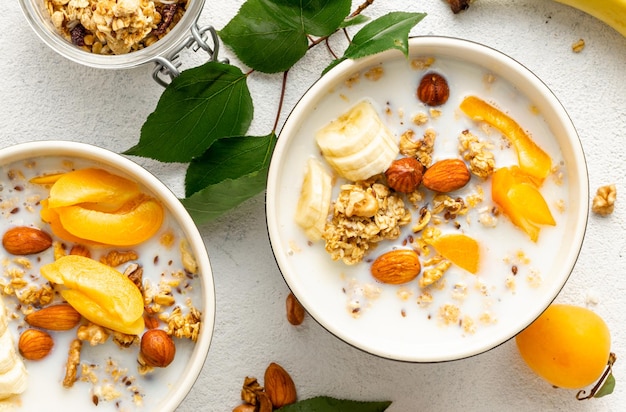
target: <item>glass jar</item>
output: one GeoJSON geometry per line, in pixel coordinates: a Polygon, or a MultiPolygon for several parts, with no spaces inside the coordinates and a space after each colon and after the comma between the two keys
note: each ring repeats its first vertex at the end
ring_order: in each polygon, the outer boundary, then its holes
{"type": "Polygon", "coordinates": [[[202,48],[210,55],[211,60],[217,60],[219,43],[215,29],[210,26],[199,28],[197,22],[206,0],[190,0],[186,10],[181,19],[165,36],[153,44],[140,50],[118,55],[102,55],[89,52],[82,49],[69,42],[54,26],[43,0],[20,0],[20,5],[29,24],[46,45],[67,59],[86,66],[104,69],[120,69],[131,68],[148,63],[157,63],[153,75],[154,79],[163,86],[168,85],[165,76],[172,78],[179,74],[177,67],[181,65],[176,62],[179,53],[182,49],[192,47],[196,50],[202,48]]]}

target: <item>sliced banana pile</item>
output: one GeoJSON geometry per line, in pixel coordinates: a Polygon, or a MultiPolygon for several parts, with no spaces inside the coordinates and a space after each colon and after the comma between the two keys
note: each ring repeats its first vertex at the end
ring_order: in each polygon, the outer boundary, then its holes
{"type": "MultiPolygon", "coordinates": [[[[318,131],[316,135],[316,142],[324,158],[332,167],[337,175],[352,181],[361,181],[384,172],[398,155],[399,147],[393,135],[380,118],[376,109],[369,100],[362,100],[336,119],[318,131]]],[[[321,239],[330,209],[332,189],[332,177],[318,159],[310,158],[306,165],[304,177],[295,217],[296,223],[305,230],[307,236],[312,242],[321,239]]]]}
{"type": "Polygon", "coordinates": [[[399,153],[399,147],[393,135],[380,118],[376,109],[369,100],[362,100],[336,119],[318,131],[316,135],[316,142],[326,160],[333,168],[338,175],[352,181],[359,181],[367,179],[386,170],[399,153]]]}
{"type": "Polygon", "coordinates": [[[0,296],[0,401],[13,395],[20,394],[26,390],[28,374],[21,356],[16,351],[15,346],[11,332],[8,329],[8,320],[4,303],[0,296]]]}

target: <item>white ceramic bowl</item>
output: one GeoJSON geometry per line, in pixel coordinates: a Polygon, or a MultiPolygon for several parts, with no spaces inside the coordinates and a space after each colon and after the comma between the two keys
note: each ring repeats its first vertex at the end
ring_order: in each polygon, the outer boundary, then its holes
{"type": "MultiPolygon", "coordinates": [[[[2,190],[2,200],[8,203],[14,196],[27,196],[37,190],[28,182],[29,174],[38,175],[46,169],[45,162],[50,161],[58,167],[61,160],[70,161],[61,169],[46,170],[48,173],[90,166],[103,168],[113,173],[124,176],[139,183],[142,190],[158,199],[166,210],[166,219],[150,246],[143,244],[130,248],[116,248],[121,250],[132,249],[139,253],[139,262],[144,268],[143,280],[148,279],[156,286],[162,273],[182,268],[178,243],[185,236],[198,265],[198,273],[191,279],[185,279],[194,286],[184,294],[174,293],[178,303],[182,304],[186,296],[193,298],[193,305],[202,311],[202,327],[196,343],[188,339],[175,339],[177,346],[176,356],[173,363],[166,368],[159,368],[147,379],[139,376],[136,365],[137,345],[121,351],[109,338],[107,345],[92,347],[84,343],[83,348],[85,361],[102,359],[102,367],[108,357],[121,362],[119,366],[127,369],[127,375],[137,378],[129,387],[136,385],[140,393],[146,394],[143,401],[145,410],[172,411],[180,404],[197,379],[206,358],[212,337],[215,317],[215,293],[210,261],[202,238],[192,219],[172,191],[150,173],[129,159],[113,152],[88,144],[65,141],[39,141],[20,144],[0,149],[0,186],[2,190]],[[178,235],[169,253],[159,244],[159,235],[173,228],[178,235]],[[10,169],[23,171],[26,176],[13,179],[8,178],[10,169]],[[11,190],[14,186],[20,186],[19,195],[11,190]],[[173,259],[173,263],[168,262],[169,257],[173,259]]],[[[20,397],[21,407],[16,410],[48,410],[50,405],[62,405],[66,411],[111,410],[120,410],[115,401],[100,401],[97,407],[92,400],[93,386],[79,381],[70,389],[63,388],[62,383],[69,341],[74,338],[75,331],[54,333],[55,349],[47,358],[37,362],[27,361],[29,376],[28,388],[20,397]]],[[[49,232],[41,221],[37,210],[29,212],[22,207],[21,212],[16,215],[3,211],[2,234],[12,225],[33,225],[49,232]]],[[[124,409],[135,409],[122,382],[112,386],[123,394],[119,400],[124,409]]],[[[38,255],[38,261],[33,268],[53,260],[51,248],[38,255]]],[[[11,325],[15,340],[24,326],[23,322],[13,321],[11,325]]],[[[4,296],[6,307],[14,307],[14,298],[4,296]]],[[[104,253],[101,249],[91,253],[104,253]]],[[[172,312],[170,306],[165,312],[172,312]]],[[[96,386],[105,383],[101,380],[96,386]]]]}
{"type": "Polygon", "coordinates": [[[37,35],[48,47],[67,59],[86,66],[104,69],[121,69],[130,68],[154,61],[156,57],[173,58],[172,53],[190,36],[192,27],[197,21],[204,7],[205,0],[191,0],[183,17],[169,33],[153,45],[137,51],[121,55],[100,55],[88,52],[72,44],[56,30],[46,9],[43,0],[20,0],[21,7],[28,23],[37,35]]]}
{"type": "MultiPolygon", "coordinates": [[[[518,62],[489,47],[460,39],[427,36],[411,38],[409,60],[395,50],[338,65],[316,82],[297,104],[284,125],[272,158],[268,178],[266,208],[269,237],[277,263],[287,284],[311,316],[330,332],[349,344],[380,357],[412,362],[432,362],[458,359],[482,353],[512,338],[541,314],[559,293],[572,271],[578,256],[586,228],[589,195],[586,162],[576,131],[564,108],[544,83],[518,62]],[[463,96],[474,93],[494,101],[529,131],[537,143],[552,156],[554,165],[562,164],[563,179],[561,184],[547,178],[541,191],[549,202],[558,224],[553,228],[542,228],[539,242],[535,245],[505,218],[500,217],[496,232],[478,229],[476,236],[481,238],[481,257],[492,272],[473,275],[457,269],[447,271],[440,289],[431,289],[434,299],[431,304],[417,303],[423,293],[415,282],[401,286],[384,285],[375,282],[365,261],[353,267],[331,260],[322,241],[311,244],[294,221],[306,160],[312,156],[324,161],[314,141],[315,132],[365,96],[374,100],[382,117],[397,137],[411,126],[411,118],[418,110],[429,111],[414,98],[418,80],[428,69],[443,73],[450,83],[451,95],[441,118],[431,118],[426,125],[438,131],[434,157],[459,157],[457,135],[466,128],[483,133],[477,123],[463,117],[457,108],[463,96]],[[461,308],[461,316],[455,325],[446,325],[439,313],[447,303],[461,308]],[[381,79],[373,81],[363,76],[367,70],[382,65],[385,72],[381,79]],[[410,64],[430,57],[435,59],[430,68],[417,69],[410,64]],[[566,212],[557,212],[554,204],[564,200],[566,212]],[[350,312],[357,300],[361,310],[356,317],[350,312]],[[380,296],[368,298],[368,289],[381,291],[380,296]],[[346,80],[361,72],[360,78],[346,86],[346,80]],[[526,251],[528,260],[516,255],[518,250],[526,251]],[[456,285],[466,294],[454,296],[456,285]]],[[[500,147],[495,159],[499,166],[516,159],[506,147],[500,147]]],[[[394,246],[394,242],[382,242],[373,257],[394,246]]],[[[480,207],[493,205],[488,194],[480,207]]],[[[466,224],[469,234],[480,223],[466,224]]],[[[491,139],[504,139],[492,131],[491,139]]],[[[405,232],[395,245],[408,236],[405,232]]]]}

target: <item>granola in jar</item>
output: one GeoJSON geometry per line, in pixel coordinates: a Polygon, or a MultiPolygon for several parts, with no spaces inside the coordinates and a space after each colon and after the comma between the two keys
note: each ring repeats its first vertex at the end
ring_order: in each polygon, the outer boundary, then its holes
{"type": "Polygon", "coordinates": [[[179,22],[186,10],[189,0],[45,0],[45,5],[54,26],[68,41],[86,51],[97,54],[112,55],[124,54],[150,46],[164,36],[179,22]]]}

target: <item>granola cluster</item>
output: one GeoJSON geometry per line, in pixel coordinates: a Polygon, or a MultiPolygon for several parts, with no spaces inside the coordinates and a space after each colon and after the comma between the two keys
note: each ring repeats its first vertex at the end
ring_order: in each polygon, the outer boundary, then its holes
{"type": "Polygon", "coordinates": [[[50,15],[54,27],[65,37],[74,44],[88,51],[98,54],[125,54],[149,46],[158,40],[170,30],[181,18],[187,6],[188,0],[171,1],[149,0],[45,0],[45,6],[50,15]]]}
{"type": "Polygon", "coordinates": [[[411,219],[410,211],[406,208],[403,200],[383,184],[368,182],[356,182],[358,183],[342,185],[340,193],[334,205],[332,220],[328,223],[322,237],[326,242],[325,248],[333,260],[340,260],[349,265],[355,264],[361,261],[367,252],[379,242],[385,239],[397,239],[400,234],[400,227],[409,223],[411,219]]]}

